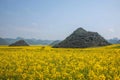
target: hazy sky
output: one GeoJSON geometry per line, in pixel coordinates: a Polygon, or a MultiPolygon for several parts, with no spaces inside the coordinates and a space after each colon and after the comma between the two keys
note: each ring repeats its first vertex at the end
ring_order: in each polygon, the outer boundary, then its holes
{"type": "Polygon", "coordinates": [[[119,37],[120,39],[120,0],[0,0],[0,37],[6,38],[4,37],[15,38],[19,36],[19,37],[30,38],[45,39],[49,39],[54,40],[59,39],[61,40],[65,38],[75,30],[79,27],[83,27],[85,29],[89,31],[94,31],[100,33],[100,35],[101,35],[107,39],[115,37],[119,37]]]}

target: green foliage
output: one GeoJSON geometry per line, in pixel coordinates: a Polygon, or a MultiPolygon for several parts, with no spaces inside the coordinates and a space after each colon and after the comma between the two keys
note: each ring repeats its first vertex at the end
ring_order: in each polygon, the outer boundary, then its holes
{"type": "Polygon", "coordinates": [[[92,47],[103,46],[110,45],[110,43],[109,43],[101,36],[96,32],[91,32],[87,31],[82,28],[79,28],[76,30],[69,36],[64,40],[57,44],[52,47],[57,48],[63,48],[61,47],[66,48],[83,48],[92,47]]]}

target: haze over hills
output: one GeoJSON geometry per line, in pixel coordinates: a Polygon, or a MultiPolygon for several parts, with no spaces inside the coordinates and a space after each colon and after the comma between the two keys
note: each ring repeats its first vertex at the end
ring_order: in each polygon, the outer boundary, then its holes
{"type": "Polygon", "coordinates": [[[120,40],[118,40],[117,43],[120,44],[120,40]]]}
{"type": "MultiPolygon", "coordinates": [[[[8,45],[20,40],[25,40],[28,44],[33,45],[49,45],[54,46],[54,45],[59,43],[62,41],[60,40],[48,40],[34,39],[35,38],[30,39],[26,39],[21,37],[17,37],[16,39],[12,38],[0,38],[0,45],[8,45]]],[[[108,39],[107,41],[112,44],[119,44],[120,43],[120,39],[118,38],[111,38],[113,39],[108,39]]]]}
{"type": "MultiPolygon", "coordinates": [[[[0,38],[0,45],[7,45],[17,42],[15,41],[24,40],[29,44],[32,45],[49,45],[53,46],[61,42],[61,40],[44,40],[32,38],[31,39],[27,39],[20,37],[16,37],[18,38],[13,39],[15,38],[0,38]]],[[[111,38],[113,39],[108,39],[107,41],[112,44],[119,44],[120,43],[120,39],[118,38],[111,38]]],[[[80,30],[74,31],[74,34],[77,34],[86,32],[86,30],[82,29],[80,30]]]]}
{"type": "Polygon", "coordinates": [[[17,39],[9,38],[3,38],[10,44],[11,44],[17,41],[21,40],[25,40],[28,44],[33,45],[47,45],[51,44],[54,40],[47,40],[35,39],[27,39],[20,37],[15,38],[17,39]]]}
{"type": "Polygon", "coordinates": [[[60,48],[58,47],[65,48],[81,48],[92,47],[103,46],[110,45],[110,43],[108,42],[101,36],[96,32],[93,32],[87,31],[82,28],[79,28],[77,29],[69,36],[64,40],[57,44],[52,47],[56,48],[60,48]]]}
{"type": "Polygon", "coordinates": [[[113,39],[109,39],[108,42],[114,44],[120,43],[120,41],[119,43],[120,39],[118,38],[111,38],[113,39]]]}
{"type": "Polygon", "coordinates": [[[9,44],[5,39],[1,38],[0,39],[0,45],[8,45],[9,44]]]}

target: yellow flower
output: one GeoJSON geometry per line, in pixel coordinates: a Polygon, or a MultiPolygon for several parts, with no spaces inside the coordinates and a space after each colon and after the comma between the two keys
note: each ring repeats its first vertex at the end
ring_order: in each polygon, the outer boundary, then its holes
{"type": "Polygon", "coordinates": [[[21,80],[27,80],[25,79],[32,80],[36,79],[41,80],[65,80],[63,79],[70,80],[113,80],[120,80],[120,63],[119,65],[120,57],[120,50],[115,48],[116,46],[120,46],[120,44],[116,45],[106,46],[108,47],[94,48],[84,48],[86,49],[77,48],[71,49],[73,48],[52,48],[49,46],[39,46],[19,47],[14,47],[0,46],[0,79],[3,80],[3,79],[12,80],[16,79],[21,80]],[[12,76],[11,78],[9,77],[12,76]]]}
{"type": "Polygon", "coordinates": [[[20,68],[17,68],[19,69],[16,69],[16,72],[22,73],[20,72],[24,71],[20,68]]]}
{"type": "Polygon", "coordinates": [[[106,78],[104,74],[103,74],[99,76],[99,80],[105,80],[106,78]]]}

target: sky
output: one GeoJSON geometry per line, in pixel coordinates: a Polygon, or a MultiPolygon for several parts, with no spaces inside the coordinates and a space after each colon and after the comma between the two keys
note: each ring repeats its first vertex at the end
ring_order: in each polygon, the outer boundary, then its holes
{"type": "Polygon", "coordinates": [[[89,31],[97,32],[101,35],[106,39],[108,39],[116,37],[120,38],[120,0],[0,0],[0,37],[7,38],[14,38],[18,37],[29,38],[43,39],[56,40],[62,40],[66,38],[68,36],[75,30],[80,27],[81,27],[89,31]]]}

